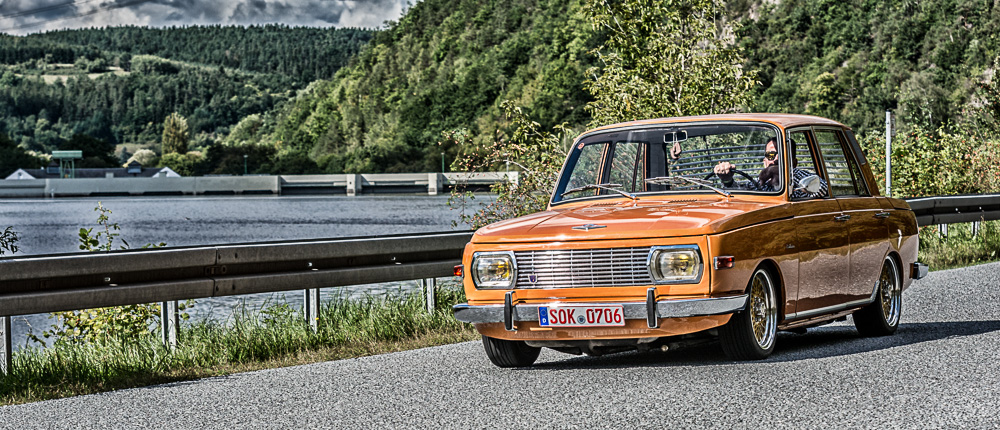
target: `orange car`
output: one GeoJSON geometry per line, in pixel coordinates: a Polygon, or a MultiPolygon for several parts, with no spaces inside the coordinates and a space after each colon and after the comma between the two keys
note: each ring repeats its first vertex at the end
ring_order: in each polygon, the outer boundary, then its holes
{"type": "Polygon", "coordinates": [[[870,168],[851,130],[838,122],[813,116],[774,114],[734,114],[646,120],[612,125],[585,132],[574,141],[546,211],[496,223],[478,230],[463,253],[464,287],[469,302],[454,306],[456,319],[475,324],[491,362],[501,367],[530,366],[543,346],[567,353],[597,355],[631,349],[662,349],[717,336],[727,356],[736,360],[761,359],[773,352],[777,330],[800,331],[851,316],[861,335],[890,335],[899,327],[902,290],[927,273],[927,266],[917,262],[918,241],[915,217],[905,201],[881,196],[870,168]]]}

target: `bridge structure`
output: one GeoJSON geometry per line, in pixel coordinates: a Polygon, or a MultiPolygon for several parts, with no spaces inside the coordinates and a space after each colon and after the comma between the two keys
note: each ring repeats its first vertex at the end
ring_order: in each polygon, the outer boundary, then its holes
{"type": "MultiPolygon", "coordinates": [[[[12,364],[11,316],[145,303],[162,303],[162,340],[169,346],[176,346],[178,322],[177,304],[180,300],[296,290],[303,290],[305,316],[314,330],[319,314],[319,289],[323,288],[397,281],[422,280],[428,309],[434,309],[435,278],[452,276],[454,266],[460,264],[463,249],[473,235],[471,231],[358,237],[114,251],[103,253],[38,255],[0,258],[0,370],[7,374],[12,364]]],[[[979,222],[1000,219],[1000,194],[971,196],[937,196],[908,200],[920,226],[973,222],[975,232],[979,222]]]]}

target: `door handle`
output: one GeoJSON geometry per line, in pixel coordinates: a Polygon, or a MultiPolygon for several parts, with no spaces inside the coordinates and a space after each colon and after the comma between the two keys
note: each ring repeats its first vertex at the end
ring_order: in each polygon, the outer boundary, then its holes
{"type": "Polygon", "coordinates": [[[851,215],[849,214],[845,214],[837,216],[833,219],[836,221],[841,222],[849,221],[847,220],[851,219],[851,215]]]}
{"type": "Polygon", "coordinates": [[[879,212],[875,214],[874,213],[874,217],[880,219],[885,219],[889,217],[891,213],[887,212],[879,212]]]}

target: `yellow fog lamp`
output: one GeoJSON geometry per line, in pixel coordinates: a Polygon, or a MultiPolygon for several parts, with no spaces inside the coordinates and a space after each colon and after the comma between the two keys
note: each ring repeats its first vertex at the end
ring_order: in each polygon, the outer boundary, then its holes
{"type": "Polygon", "coordinates": [[[481,289],[506,289],[513,288],[515,283],[517,270],[513,252],[497,252],[475,253],[473,257],[472,268],[472,273],[475,286],[481,289]]]}
{"type": "Polygon", "coordinates": [[[703,270],[703,266],[699,248],[695,245],[676,245],[674,246],[659,246],[651,248],[648,260],[649,273],[656,283],[699,283],[703,270]]]}

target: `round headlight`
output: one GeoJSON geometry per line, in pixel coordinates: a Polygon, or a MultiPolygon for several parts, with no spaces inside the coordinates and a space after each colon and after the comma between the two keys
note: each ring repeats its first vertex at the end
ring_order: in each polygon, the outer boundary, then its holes
{"type": "Polygon", "coordinates": [[[516,277],[516,267],[514,263],[513,254],[509,252],[504,252],[500,253],[478,253],[473,256],[473,279],[477,288],[512,288],[516,277]]]}

